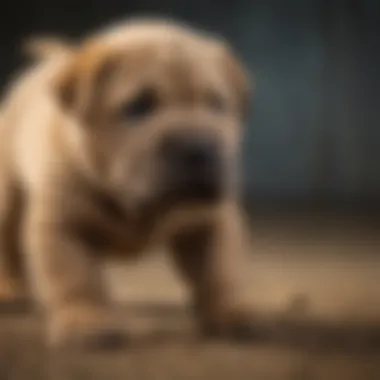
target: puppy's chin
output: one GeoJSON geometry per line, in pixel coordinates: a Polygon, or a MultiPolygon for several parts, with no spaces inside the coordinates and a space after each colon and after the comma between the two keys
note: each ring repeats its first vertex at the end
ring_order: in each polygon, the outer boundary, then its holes
{"type": "Polygon", "coordinates": [[[212,208],[221,203],[225,195],[224,188],[218,185],[212,186],[205,184],[199,183],[195,185],[187,184],[179,186],[178,184],[174,185],[164,181],[160,181],[154,186],[150,187],[150,191],[144,191],[140,188],[129,188],[119,192],[119,198],[125,212],[136,217],[150,217],[154,218],[157,215],[166,215],[176,213],[180,210],[193,210],[192,214],[196,214],[197,210],[208,208],[212,208]]]}

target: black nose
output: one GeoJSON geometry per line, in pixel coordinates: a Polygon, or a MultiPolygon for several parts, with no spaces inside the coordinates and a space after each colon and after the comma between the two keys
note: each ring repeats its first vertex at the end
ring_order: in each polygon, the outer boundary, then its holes
{"type": "Polygon", "coordinates": [[[191,135],[178,133],[168,136],[165,141],[163,150],[169,170],[169,176],[172,187],[180,193],[185,194],[202,197],[206,197],[216,195],[219,191],[221,187],[222,177],[222,153],[220,145],[216,137],[207,135],[191,135]]]}

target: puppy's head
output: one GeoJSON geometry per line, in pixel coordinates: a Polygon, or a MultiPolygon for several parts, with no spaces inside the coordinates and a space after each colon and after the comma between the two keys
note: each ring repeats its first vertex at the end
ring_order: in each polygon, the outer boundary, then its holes
{"type": "Polygon", "coordinates": [[[83,170],[95,181],[123,203],[126,208],[137,209],[159,204],[164,204],[171,207],[192,203],[208,204],[216,202],[234,191],[236,175],[236,161],[243,117],[248,100],[248,90],[246,74],[237,59],[226,44],[218,39],[207,36],[183,26],[163,21],[137,21],[110,29],[91,38],[79,46],[65,69],[57,79],[54,90],[62,110],[72,118],[76,136],[75,153],[83,170]]]}

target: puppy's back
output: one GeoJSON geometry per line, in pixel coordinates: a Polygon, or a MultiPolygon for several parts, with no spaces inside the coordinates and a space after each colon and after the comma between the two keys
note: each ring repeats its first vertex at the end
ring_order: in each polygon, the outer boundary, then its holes
{"type": "Polygon", "coordinates": [[[60,120],[62,115],[52,90],[55,78],[67,64],[70,54],[63,54],[53,50],[51,45],[51,50],[47,49],[43,55],[41,50],[39,56],[35,55],[37,59],[27,65],[11,79],[6,89],[0,107],[1,111],[0,130],[0,152],[6,156],[7,160],[12,166],[16,176],[22,181],[32,182],[40,171],[43,163],[46,159],[46,154],[53,149],[50,131],[57,126],[54,120],[60,120]]]}

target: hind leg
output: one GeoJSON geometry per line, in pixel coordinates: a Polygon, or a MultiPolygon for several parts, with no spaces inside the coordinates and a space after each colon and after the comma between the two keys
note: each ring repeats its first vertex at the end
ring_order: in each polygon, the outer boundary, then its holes
{"type": "Polygon", "coordinates": [[[0,310],[17,308],[26,306],[27,299],[25,271],[20,249],[20,245],[19,232],[20,228],[21,196],[19,189],[15,186],[3,171],[0,181],[0,310]]]}

